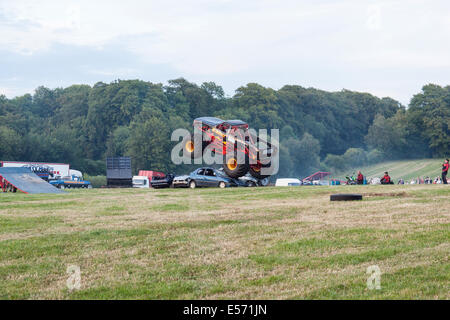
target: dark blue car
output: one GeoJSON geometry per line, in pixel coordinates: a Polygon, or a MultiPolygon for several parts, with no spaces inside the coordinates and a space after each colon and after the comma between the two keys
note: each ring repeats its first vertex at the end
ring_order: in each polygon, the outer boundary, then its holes
{"type": "Polygon", "coordinates": [[[218,170],[207,167],[203,167],[195,170],[188,175],[180,176],[175,177],[173,181],[173,187],[187,187],[191,188],[202,187],[219,187],[221,188],[237,186],[237,184],[233,179],[226,176],[218,170]]]}

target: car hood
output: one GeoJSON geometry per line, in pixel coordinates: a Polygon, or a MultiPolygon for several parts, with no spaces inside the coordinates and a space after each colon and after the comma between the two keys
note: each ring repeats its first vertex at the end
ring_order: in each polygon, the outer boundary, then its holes
{"type": "Polygon", "coordinates": [[[181,176],[177,176],[173,179],[176,180],[185,180],[191,177],[188,175],[183,175],[181,176]]]}

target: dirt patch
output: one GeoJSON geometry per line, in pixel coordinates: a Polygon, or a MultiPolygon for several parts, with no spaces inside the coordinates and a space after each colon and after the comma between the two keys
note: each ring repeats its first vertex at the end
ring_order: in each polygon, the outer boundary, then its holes
{"type": "Polygon", "coordinates": [[[362,193],[363,196],[368,197],[407,197],[408,195],[408,193],[404,192],[400,192],[394,193],[390,192],[392,193],[362,193]]]}

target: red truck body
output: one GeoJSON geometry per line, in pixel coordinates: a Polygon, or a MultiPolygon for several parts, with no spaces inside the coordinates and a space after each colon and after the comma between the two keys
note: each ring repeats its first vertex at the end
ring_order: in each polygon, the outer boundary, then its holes
{"type": "Polygon", "coordinates": [[[164,178],[165,176],[165,174],[161,172],[152,171],[146,170],[139,170],[139,176],[143,176],[148,177],[149,181],[153,181],[152,180],[153,177],[157,177],[164,178]]]}

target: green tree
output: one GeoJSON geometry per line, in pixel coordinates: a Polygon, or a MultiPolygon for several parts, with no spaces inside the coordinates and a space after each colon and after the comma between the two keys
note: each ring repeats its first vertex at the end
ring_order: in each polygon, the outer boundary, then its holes
{"type": "Polygon", "coordinates": [[[163,120],[155,116],[152,116],[147,119],[132,122],[130,126],[130,135],[128,151],[127,155],[132,156],[134,170],[145,169],[167,172],[171,170],[170,153],[170,133],[163,120]]]}
{"type": "Polygon", "coordinates": [[[349,148],[344,154],[343,156],[346,162],[350,164],[353,167],[363,166],[367,164],[367,156],[366,151],[360,148],[349,148]]]}
{"type": "Polygon", "coordinates": [[[21,156],[23,152],[23,140],[21,136],[17,132],[12,129],[5,126],[0,126],[0,159],[5,160],[14,160],[21,156]]]}
{"type": "Polygon", "coordinates": [[[130,136],[130,130],[128,126],[120,126],[113,131],[110,135],[107,141],[107,150],[106,152],[107,156],[122,156],[127,153],[130,136]]]}

